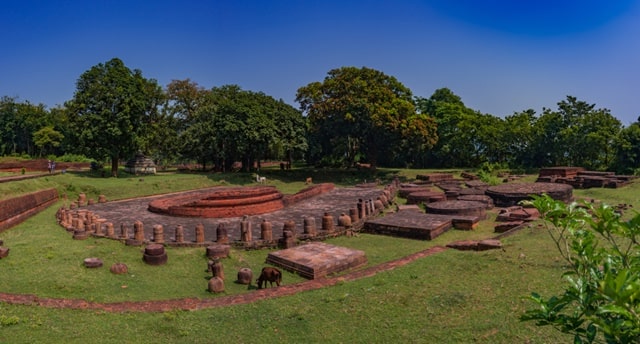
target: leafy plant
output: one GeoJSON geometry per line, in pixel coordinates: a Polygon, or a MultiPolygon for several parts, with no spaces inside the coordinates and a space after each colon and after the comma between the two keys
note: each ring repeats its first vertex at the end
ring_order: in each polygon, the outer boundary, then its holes
{"type": "Polygon", "coordinates": [[[538,326],[551,326],[565,333],[574,334],[574,343],[590,343],[602,341],[609,343],[628,343],[640,341],[640,248],[638,240],[640,235],[640,214],[636,214],[629,221],[623,221],[619,213],[613,208],[605,204],[583,203],[573,203],[568,205],[544,195],[535,198],[532,202],[542,215],[549,233],[562,257],[568,265],[568,271],[562,275],[568,282],[563,294],[546,299],[535,292],[529,297],[539,308],[529,310],[519,318],[523,321],[535,321],[538,326]]]}

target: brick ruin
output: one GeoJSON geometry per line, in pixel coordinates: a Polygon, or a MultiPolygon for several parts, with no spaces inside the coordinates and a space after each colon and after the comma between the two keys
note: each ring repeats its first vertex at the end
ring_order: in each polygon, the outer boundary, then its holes
{"type": "MultiPolygon", "coordinates": [[[[72,234],[74,239],[83,240],[92,237],[102,237],[120,241],[125,244],[138,246],[152,244],[179,247],[206,247],[208,256],[213,247],[228,251],[229,247],[248,249],[275,248],[287,248],[295,246],[301,242],[315,242],[361,230],[366,220],[377,215],[392,205],[397,189],[392,183],[381,189],[375,188],[372,192],[378,195],[375,199],[354,199],[351,207],[344,209],[340,216],[335,216],[327,212],[320,212],[317,217],[307,214],[296,223],[295,219],[287,220],[282,228],[274,228],[273,224],[265,219],[258,223],[251,223],[247,213],[243,214],[238,227],[229,228],[221,221],[217,226],[214,237],[205,238],[205,227],[201,223],[190,229],[180,224],[171,229],[159,224],[152,225],[152,231],[139,219],[132,224],[125,223],[115,224],[107,219],[99,216],[86,206],[96,202],[86,199],[86,195],[80,195],[78,200],[58,210],[56,216],[59,224],[72,234]],[[251,234],[254,229],[259,229],[259,235],[251,234]],[[302,231],[298,230],[296,225],[302,222],[302,231]],[[185,237],[195,238],[190,240],[185,237]]],[[[309,187],[294,195],[279,197],[273,197],[275,188],[266,186],[250,187],[213,188],[198,192],[187,192],[162,198],[149,202],[149,210],[157,211],[161,206],[165,207],[167,215],[180,215],[198,213],[185,211],[179,207],[186,204],[193,208],[200,208],[220,214],[229,215],[238,215],[237,208],[247,212],[247,206],[255,206],[258,213],[270,208],[271,204],[264,208],[264,203],[277,199],[288,206],[333,190],[333,184],[327,183],[309,187]],[[216,196],[215,191],[221,192],[216,196]],[[173,198],[174,203],[168,202],[173,198]]],[[[100,200],[106,202],[103,196],[100,200]]]]}
{"type": "Polygon", "coordinates": [[[45,209],[50,205],[54,203],[58,200],[58,193],[56,189],[52,188],[35,192],[9,199],[4,200],[0,200],[0,232],[20,223],[28,218],[45,209]]]}
{"type": "Polygon", "coordinates": [[[581,167],[552,167],[540,169],[539,175],[536,182],[560,183],[570,185],[574,188],[579,189],[595,188],[597,187],[616,188],[626,185],[637,177],[635,176],[616,175],[614,172],[598,171],[588,171],[581,167]]]}

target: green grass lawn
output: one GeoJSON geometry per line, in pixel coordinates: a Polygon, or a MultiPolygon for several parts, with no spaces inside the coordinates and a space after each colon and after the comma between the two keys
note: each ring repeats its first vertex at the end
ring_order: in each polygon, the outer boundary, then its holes
{"type": "MultiPolygon", "coordinates": [[[[573,339],[552,330],[519,321],[518,317],[533,305],[523,298],[536,291],[548,296],[562,290],[564,265],[546,231],[534,224],[503,240],[504,249],[484,252],[446,251],[375,276],[289,296],[240,305],[195,311],[175,311],[160,313],[113,313],[83,310],[50,309],[26,305],[0,304],[0,343],[68,342],[73,343],[271,343],[275,342],[314,343],[549,343],[568,342],[573,339]]],[[[165,266],[149,266],[142,262],[141,247],[129,247],[108,239],[75,240],[54,222],[55,206],[0,234],[11,251],[9,257],[0,260],[0,292],[36,295],[40,297],[75,298],[101,302],[172,299],[185,297],[212,298],[221,296],[208,293],[205,248],[166,248],[170,259],[165,266]],[[100,269],[86,269],[82,264],[84,257],[102,257],[106,266],[100,269]],[[107,268],[117,261],[129,265],[129,274],[112,275],[107,268]]],[[[250,174],[165,174],[143,177],[102,178],[85,173],[69,173],[29,181],[0,184],[0,193],[14,195],[52,186],[74,199],[82,191],[92,198],[104,193],[110,200],[217,185],[240,185],[253,183],[250,174]]],[[[451,230],[430,242],[364,234],[333,239],[328,243],[364,250],[371,266],[434,246],[457,240],[486,238],[494,235],[490,226],[481,225],[474,231],[451,230]]],[[[265,170],[269,183],[291,193],[305,187],[304,176],[311,175],[316,183],[333,179],[337,185],[389,177],[398,172],[382,170],[375,175],[308,170],[292,171],[265,170]]],[[[249,267],[256,272],[263,266],[268,251],[234,251],[223,262],[227,279],[225,295],[254,292],[246,286],[232,283],[239,268],[249,267]]],[[[575,190],[576,197],[594,197],[609,203],[638,203],[640,182],[621,189],[575,190]]],[[[284,284],[305,281],[299,276],[285,272],[284,284]]],[[[415,177],[416,171],[402,170],[408,179],[415,177]]]]}

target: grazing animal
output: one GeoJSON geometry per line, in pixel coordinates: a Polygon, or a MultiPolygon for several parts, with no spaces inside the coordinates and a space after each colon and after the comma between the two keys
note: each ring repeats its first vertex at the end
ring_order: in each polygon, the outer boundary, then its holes
{"type": "Polygon", "coordinates": [[[275,282],[277,286],[280,286],[282,275],[281,271],[276,268],[270,267],[264,267],[262,270],[260,275],[256,282],[258,285],[258,289],[262,289],[262,284],[266,288],[268,281],[271,287],[273,286],[273,282],[275,282]]]}
{"type": "Polygon", "coordinates": [[[312,184],[312,179],[311,177],[307,177],[305,183],[307,185],[312,184]]]}
{"type": "Polygon", "coordinates": [[[256,182],[263,184],[266,183],[266,177],[262,177],[257,174],[256,175],[256,182]]]}

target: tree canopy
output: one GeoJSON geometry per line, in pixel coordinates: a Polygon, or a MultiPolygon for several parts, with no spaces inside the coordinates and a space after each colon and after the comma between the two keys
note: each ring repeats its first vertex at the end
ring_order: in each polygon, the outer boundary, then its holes
{"type": "Polygon", "coordinates": [[[339,163],[351,165],[359,161],[367,162],[375,167],[380,156],[393,150],[393,146],[407,144],[429,149],[435,142],[435,123],[429,116],[416,114],[411,91],[394,78],[376,70],[368,68],[343,67],[329,71],[323,82],[314,82],[298,89],[296,99],[300,104],[301,109],[307,114],[310,123],[310,135],[319,148],[312,160],[319,160],[318,156],[329,156],[339,163]]]}
{"type": "Polygon", "coordinates": [[[71,139],[77,152],[98,160],[110,158],[112,175],[117,175],[119,159],[126,159],[145,146],[145,138],[149,138],[152,119],[157,113],[162,96],[162,91],[155,80],[145,79],[140,70],[129,70],[119,58],[114,58],[105,63],[101,63],[93,67],[81,75],[77,82],[73,99],[65,104],[68,109],[71,139]]]}

